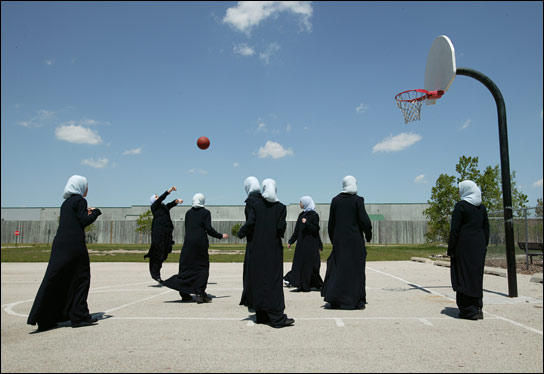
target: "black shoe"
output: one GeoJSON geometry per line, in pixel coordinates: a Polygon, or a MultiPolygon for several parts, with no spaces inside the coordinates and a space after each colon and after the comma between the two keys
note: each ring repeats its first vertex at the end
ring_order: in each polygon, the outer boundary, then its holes
{"type": "Polygon", "coordinates": [[[212,299],[204,295],[200,294],[201,295],[196,295],[196,298],[197,304],[206,303],[210,303],[212,299]]]}
{"type": "Polygon", "coordinates": [[[295,320],[291,318],[287,318],[284,322],[278,325],[275,325],[272,327],[276,328],[280,328],[290,326],[294,324],[295,320]]]}
{"type": "Polygon", "coordinates": [[[96,318],[91,318],[89,319],[77,321],[72,321],[72,327],[75,328],[88,326],[95,325],[98,321],[98,319],[96,318]]]}
{"type": "MultiPolygon", "coordinates": [[[[463,319],[472,320],[478,320],[478,314],[471,315],[469,316],[462,313],[459,313],[459,318],[463,319]]],[[[483,320],[483,315],[482,318],[483,320]]]]}
{"type": "Polygon", "coordinates": [[[210,303],[208,302],[212,302],[212,298],[208,294],[204,293],[203,295],[203,299],[204,301],[210,303]]]}
{"type": "Polygon", "coordinates": [[[477,319],[484,319],[483,312],[481,308],[480,310],[479,308],[478,313],[476,316],[477,319]]]}
{"type": "Polygon", "coordinates": [[[48,323],[44,324],[42,323],[38,323],[38,326],[37,331],[40,332],[46,331],[51,329],[57,327],[57,323],[48,323]]]}
{"type": "Polygon", "coordinates": [[[179,292],[179,293],[181,297],[183,302],[191,301],[193,300],[191,295],[186,293],[179,292]]]}
{"type": "Polygon", "coordinates": [[[153,279],[158,282],[161,283],[163,283],[163,281],[160,276],[152,276],[152,280],[153,279]]]}
{"type": "Polygon", "coordinates": [[[327,303],[324,308],[327,309],[338,309],[341,307],[337,304],[327,303]]]}

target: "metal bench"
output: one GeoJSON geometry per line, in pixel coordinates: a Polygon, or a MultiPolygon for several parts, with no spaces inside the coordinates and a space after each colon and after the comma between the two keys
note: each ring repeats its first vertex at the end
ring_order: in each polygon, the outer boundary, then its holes
{"type": "Polygon", "coordinates": [[[544,244],[541,242],[517,242],[519,248],[525,251],[526,257],[531,259],[531,264],[532,262],[532,256],[543,256],[543,252],[544,244]]]}

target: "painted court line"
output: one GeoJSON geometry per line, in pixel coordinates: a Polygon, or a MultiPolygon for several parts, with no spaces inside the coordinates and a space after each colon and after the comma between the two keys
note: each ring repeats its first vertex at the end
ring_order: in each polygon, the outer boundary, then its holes
{"type": "Polygon", "coordinates": [[[172,292],[172,290],[169,290],[164,292],[148,297],[129,303],[104,311],[107,313],[124,308],[125,307],[139,303],[145,301],[149,300],[156,297],[164,295],[168,293],[172,292]]]}
{"type": "MultiPolygon", "coordinates": [[[[410,284],[415,286],[430,293],[437,295],[449,300],[454,301],[455,300],[447,296],[416,284],[417,283],[407,281],[401,278],[395,276],[391,274],[384,272],[368,267],[366,268],[373,271],[393,278],[401,281],[407,284],[410,284]]],[[[543,335],[542,331],[532,328],[521,323],[511,320],[507,318],[492,314],[488,312],[482,311],[487,315],[489,315],[501,320],[505,321],[519,327],[523,328],[527,330],[538,334],[543,335]]]]}

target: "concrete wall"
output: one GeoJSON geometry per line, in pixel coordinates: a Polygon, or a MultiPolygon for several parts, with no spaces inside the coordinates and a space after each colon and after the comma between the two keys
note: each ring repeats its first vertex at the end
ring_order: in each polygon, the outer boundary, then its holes
{"type": "MultiPolygon", "coordinates": [[[[390,244],[418,244],[425,243],[425,235],[427,228],[427,221],[373,221],[373,238],[371,243],[390,244]]],[[[135,244],[142,243],[149,243],[149,237],[136,232],[137,222],[132,220],[122,221],[104,221],[99,218],[95,223],[93,231],[87,232],[87,240],[91,243],[135,244]]],[[[17,230],[21,233],[17,239],[18,243],[52,243],[58,226],[57,221],[1,221],[1,243],[15,243],[14,231],[17,230]]],[[[212,226],[219,232],[229,234],[229,240],[220,240],[209,237],[210,243],[245,243],[245,241],[232,236],[231,231],[233,226],[238,223],[243,224],[243,221],[213,221],[212,226]]],[[[185,233],[184,222],[180,221],[174,221],[174,240],[178,245],[183,242],[185,233]]],[[[324,243],[330,243],[327,231],[328,221],[320,221],[320,234],[324,243]]],[[[294,230],[295,221],[288,221],[284,242],[290,238],[294,230]]]]}
{"type": "MultiPolygon", "coordinates": [[[[415,204],[365,204],[368,215],[382,216],[382,219],[388,221],[426,221],[423,211],[428,207],[428,204],[413,203],[415,204]]],[[[7,221],[50,221],[48,220],[56,221],[60,213],[60,207],[4,208],[1,208],[1,219],[7,221]]],[[[99,207],[102,212],[100,219],[104,221],[114,221],[135,220],[149,209],[149,205],[134,205],[130,207],[99,207]]],[[[205,207],[211,212],[212,220],[221,221],[231,221],[244,220],[244,205],[221,206],[215,205],[209,205],[205,207]]],[[[170,210],[172,221],[183,221],[186,211],[191,207],[187,205],[180,205],[170,210]]],[[[287,221],[296,220],[301,210],[298,204],[291,204],[287,206],[287,221]]],[[[328,219],[330,204],[316,204],[316,208],[321,220],[327,221],[328,219]]]]}
{"type": "MultiPolygon", "coordinates": [[[[428,204],[366,204],[366,209],[372,220],[373,228],[373,238],[372,243],[389,244],[416,244],[425,243],[425,235],[427,228],[427,222],[422,211],[427,208],[428,204]]],[[[20,231],[17,243],[51,243],[55,236],[58,224],[59,208],[2,208],[1,243],[15,243],[14,230],[20,231]]],[[[87,233],[88,242],[95,243],[129,244],[144,243],[149,243],[149,237],[136,232],[137,224],[137,218],[148,210],[149,206],[117,207],[101,207],[102,214],[94,224],[94,229],[87,233]]],[[[231,232],[232,227],[237,223],[244,224],[244,205],[234,206],[211,206],[205,207],[211,211],[213,226],[218,232],[230,234],[229,240],[218,240],[210,237],[210,243],[245,243],[245,241],[232,237],[231,232]]],[[[182,244],[184,237],[184,218],[189,206],[177,206],[171,210],[171,217],[174,223],[174,241],[178,244],[182,244]]],[[[327,231],[330,204],[316,204],[316,210],[320,216],[320,233],[324,243],[330,243],[327,231]]],[[[296,220],[301,210],[298,204],[287,205],[287,218],[288,224],[285,237],[285,243],[293,233],[296,220]]]]}

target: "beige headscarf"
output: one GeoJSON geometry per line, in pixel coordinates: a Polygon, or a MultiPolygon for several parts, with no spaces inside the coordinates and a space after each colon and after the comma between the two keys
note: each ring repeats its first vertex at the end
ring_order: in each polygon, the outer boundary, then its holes
{"type": "Polygon", "coordinates": [[[356,179],[353,176],[349,175],[343,178],[343,188],[342,192],[344,193],[355,194],[357,193],[357,183],[356,179]]]}
{"type": "Polygon", "coordinates": [[[262,195],[267,201],[271,202],[275,202],[279,201],[277,195],[277,187],[276,182],[272,179],[265,179],[262,184],[262,195]]]}
{"type": "Polygon", "coordinates": [[[75,194],[79,194],[79,195],[83,196],[87,190],[88,184],[86,178],[82,176],[76,175],[72,175],[69,179],[64,189],[63,198],[66,199],[75,194]]]}
{"type": "Polygon", "coordinates": [[[462,200],[466,201],[475,206],[479,206],[481,203],[481,191],[478,187],[472,180],[466,180],[459,183],[459,191],[461,199],[462,200]]]}

